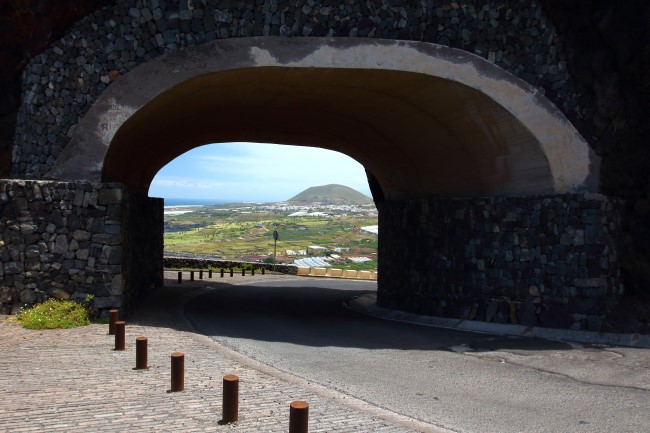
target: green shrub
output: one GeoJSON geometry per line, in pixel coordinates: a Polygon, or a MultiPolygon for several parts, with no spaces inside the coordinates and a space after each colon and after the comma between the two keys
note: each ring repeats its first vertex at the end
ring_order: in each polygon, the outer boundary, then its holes
{"type": "Polygon", "coordinates": [[[83,326],[90,324],[90,312],[88,307],[73,301],[63,301],[54,299],[50,299],[46,301],[28,308],[24,308],[19,311],[16,316],[16,321],[25,328],[32,329],[46,329],[69,328],[83,326]]]}

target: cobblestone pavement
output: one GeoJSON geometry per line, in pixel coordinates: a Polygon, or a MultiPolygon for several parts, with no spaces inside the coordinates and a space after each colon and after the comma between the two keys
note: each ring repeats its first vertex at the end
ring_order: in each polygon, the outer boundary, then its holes
{"type": "MultiPolygon", "coordinates": [[[[440,432],[446,430],[393,413],[253,361],[226,349],[204,336],[193,333],[182,315],[182,302],[206,289],[207,284],[220,284],[218,280],[175,284],[176,274],[167,273],[166,287],[157,291],[142,308],[126,318],[127,351],[114,351],[114,337],[107,334],[107,325],[98,324],[67,330],[32,331],[24,329],[4,317],[0,327],[0,432],[209,432],[213,431],[288,432],[289,403],[294,400],[307,400],[310,405],[310,432],[440,432]],[[222,376],[231,373],[240,376],[240,421],[233,425],[221,425],[222,376]],[[170,354],[175,351],[185,352],[185,392],[170,393],[170,354]],[[149,370],[135,370],[135,339],[138,335],[148,337],[149,370]]],[[[256,278],[287,278],[267,274],[253,277],[237,276],[223,282],[234,284],[256,278]]]]}

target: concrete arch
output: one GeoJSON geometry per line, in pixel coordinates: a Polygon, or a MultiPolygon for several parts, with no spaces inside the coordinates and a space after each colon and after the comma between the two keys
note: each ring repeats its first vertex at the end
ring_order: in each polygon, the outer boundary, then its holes
{"type": "Polygon", "coordinates": [[[487,61],[466,52],[426,43],[350,39],[265,37],[222,40],[165,55],[137,67],[108,88],[79,123],[70,142],[46,177],[65,180],[119,181],[136,190],[145,191],[154,175],[164,164],[185,151],[202,144],[238,140],[261,141],[317,146],[344,152],[361,162],[377,179],[386,198],[398,200],[442,196],[521,195],[570,192],[595,186],[598,164],[590,148],[561,112],[534,88],[487,61]]]}

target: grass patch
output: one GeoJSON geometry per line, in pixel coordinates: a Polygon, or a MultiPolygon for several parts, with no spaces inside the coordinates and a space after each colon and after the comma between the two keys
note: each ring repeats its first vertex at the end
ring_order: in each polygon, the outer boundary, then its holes
{"type": "Polygon", "coordinates": [[[70,301],[63,301],[54,299],[50,299],[42,303],[29,308],[25,308],[18,312],[16,316],[16,321],[22,326],[28,329],[47,329],[70,328],[88,325],[90,324],[90,313],[88,308],[76,302],[70,301]]]}
{"type": "Polygon", "coordinates": [[[355,263],[349,263],[337,265],[333,265],[332,267],[347,270],[375,270],[379,267],[377,261],[367,261],[369,262],[355,263]]]}
{"type": "Polygon", "coordinates": [[[286,250],[304,250],[311,245],[318,245],[333,249],[337,247],[348,248],[351,254],[362,255],[377,251],[377,236],[359,231],[359,227],[377,224],[377,218],[364,216],[346,216],[322,218],[316,217],[291,217],[265,212],[249,214],[224,213],[205,215],[198,215],[192,213],[166,218],[167,230],[164,235],[165,252],[169,253],[180,252],[213,256],[222,260],[241,260],[243,256],[254,255],[263,256],[273,252],[274,244],[272,236],[273,230],[278,230],[280,237],[277,243],[278,261],[294,261],[285,255],[286,250]]]}

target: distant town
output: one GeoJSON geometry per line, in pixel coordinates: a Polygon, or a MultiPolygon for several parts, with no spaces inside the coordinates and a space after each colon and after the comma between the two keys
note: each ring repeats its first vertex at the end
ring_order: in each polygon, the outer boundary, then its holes
{"type": "Polygon", "coordinates": [[[177,205],[165,207],[165,255],[203,257],[225,260],[292,264],[313,267],[337,267],[346,269],[376,269],[377,262],[378,213],[371,199],[351,189],[336,184],[309,189],[295,197],[284,202],[268,203],[234,203],[219,205],[177,205]],[[277,242],[273,238],[273,232],[278,232],[277,242]],[[322,201],[305,202],[315,198],[322,201]]]}

